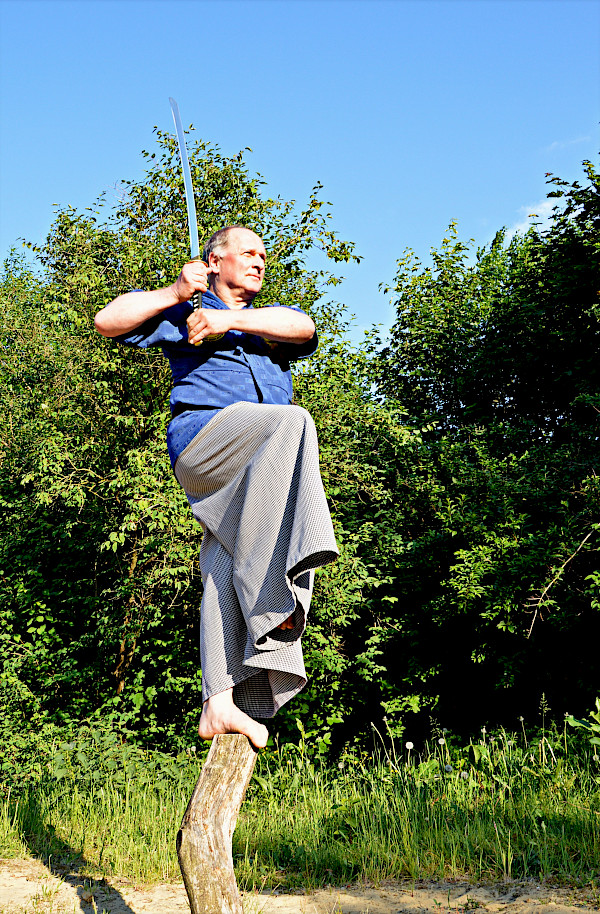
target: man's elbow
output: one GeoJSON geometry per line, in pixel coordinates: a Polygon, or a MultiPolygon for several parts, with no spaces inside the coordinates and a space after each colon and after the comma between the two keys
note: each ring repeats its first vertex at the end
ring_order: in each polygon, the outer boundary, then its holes
{"type": "Polygon", "coordinates": [[[104,336],[108,335],[105,328],[103,313],[102,310],[95,315],[94,320],[94,325],[97,332],[104,336]]]}
{"type": "Polygon", "coordinates": [[[96,331],[105,337],[110,338],[118,334],[114,329],[111,322],[106,314],[106,309],[103,309],[95,315],[94,324],[96,331]]]}
{"type": "Polygon", "coordinates": [[[299,344],[303,344],[307,343],[312,340],[316,332],[316,327],[314,323],[311,318],[308,318],[308,322],[302,326],[298,335],[297,341],[299,344]]]}

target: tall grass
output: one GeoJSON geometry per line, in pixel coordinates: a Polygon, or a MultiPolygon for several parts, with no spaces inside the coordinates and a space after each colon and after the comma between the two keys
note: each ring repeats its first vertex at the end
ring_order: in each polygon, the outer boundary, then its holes
{"type": "Polygon", "coordinates": [[[575,882],[600,876],[600,766],[585,750],[576,755],[561,747],[559,754],[547,736],[524,746],[504,733],[454,751],[443,737],[421,757],[346,758],[336,772],[288,759],[286,766],[265,757],[252,797],[236,834],[240,876],[253,887],[277,875],[283,884],[337,882],[399,878],[464,878],[474,881],[520,878],[555,878],[575,882]]]}
{"type": "MultiPolygon", "coordinates": [[[[373,756],[348,754],[332,767],[309,759],[304,747],[286,746],[279,751],[261,755],[238,823],[233,845],[238,881],[243,888],[313,886],[358,880],[456,878],[473,881],[552,878],[580,884],[600,877],[600,765],[591,752],[563,734],[542,735],[532,741],[502,733],[455,748],[442,736],[417,757],[411,749],[373,756]]],[[[174,838],[201,765],[192,753],[174,759],[111,743],[108,749],[89,736],[55,748],[51,763],[37,781],[3,793],[0,805],[0,856],[31,854],[96,875],[121,875],[143,882],[179,878],[174,838]]]]}

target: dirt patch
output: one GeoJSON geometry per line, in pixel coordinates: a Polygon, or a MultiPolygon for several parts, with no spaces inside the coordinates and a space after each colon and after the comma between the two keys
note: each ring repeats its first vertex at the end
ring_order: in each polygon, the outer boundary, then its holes
{"type": "MultiPolygon", "coordinates": [[[[600,911],[600,892],[596,890],[558,887],[530,882],[511,882],[489,886],[475,886],[464,883],[408,883],[386,882],[377,886],[367,885],[323,889],[309,893],[283,894],[271,893],[247,893],[244,897],[245,914],[463,914],[481,909],[481,914],[580,914],[581,910],[600,911]]],[[[0,864],[0,914],[132,914],[190,914],[183,884],[161,884],[153,886],[138,886],[122,880],[115,880],[110,883],[83,879],[72,873],[52,872],[37,860],[2,860],[0,864]]]]}

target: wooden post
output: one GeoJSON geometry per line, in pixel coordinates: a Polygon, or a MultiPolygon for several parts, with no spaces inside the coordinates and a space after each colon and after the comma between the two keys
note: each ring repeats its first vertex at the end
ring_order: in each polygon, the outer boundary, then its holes
{"type": "Polygon", "coordinates": [[[241,805],[256,762],[257,751],[247,737],[240,733],[214,736],[209,753],[183,818],[177,837],[177,853],[192,914],[244,914],[234,872],[232,853],[232,837],[241,805]]]}

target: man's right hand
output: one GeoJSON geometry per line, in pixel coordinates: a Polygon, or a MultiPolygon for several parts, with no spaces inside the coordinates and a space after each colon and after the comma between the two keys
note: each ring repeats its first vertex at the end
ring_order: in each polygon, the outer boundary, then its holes
{"type": "Polygon", "coordinates": [[[184,265],[177,279],[173,285],[173,290],[178,302],[182,302],[190,300],[195,292],[205,292],[208,288],[208,275],[214,271],[207,264],[200,260],[195,260],[189,262],[184,265]]]}

